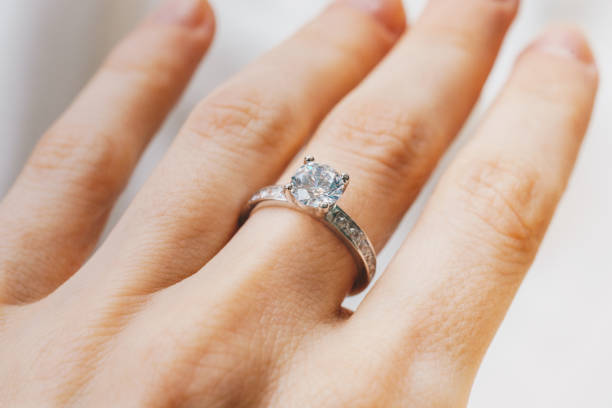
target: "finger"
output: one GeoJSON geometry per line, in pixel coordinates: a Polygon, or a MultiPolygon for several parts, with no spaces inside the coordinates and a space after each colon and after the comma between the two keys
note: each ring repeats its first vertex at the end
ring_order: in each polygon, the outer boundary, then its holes
{"type": "MultiPolygon", "coordinates": [[[[339,105],[325,122],[305,150],[319,161],[351,175],[351,185],[338,203],[367,233],[377,248],[381,248],[416,195],[447,144],[458,131],[478,96],[506,31],[515,13],[517,2],[478,0],[459,2],[448,0],[434,0],[417,23],[373,74],[339,105]]],[[[252,275],[256,270],[271,288],[281,284],[288,297],[306,296],[326,313],[336,312],[340,303],[355,280],[355,262],[340,240],[324,225],[301,213],[280,208],[267,207],[255,212],[243,228],[220,254],[219,264],[252,275]]],[[[285,184],[299,163],[295,163],[280,181],[285,184]]]]}
{"type": "Polygon", "coordinates": [[[42,138],[17,181],[0,207],[0,222],[3,237],[0,249],[0,301],[21,302],[39,298],[55,288],[78,268],[94,246],[113,203],[125,184],[141,152],[181,93],[212,39],[214,28],[214,18],[208,4],[202,0],[180,0],[167,3],[115,48],[99,71],[72,105],[42,138]]]}
{"type": "Polygon", "coordinates": [[[470,144],[465,147],[445,174],[419,222],[384,275],[354,316],[356,326],[375,328],[377,332],[384,332],[391,353],[399,349],[410,350],[413,359],[425,359],[433,364],[439,363],[435,377],[464,380],[468,390],[481,359],[535,254],[569,176],[591,113],[597,82],[592,56],[582,36],[577,31],[555,29],[541,38],[522,55],[508,84],[470,144]]]}
{"type": "MultiPolygon", "coordinates": [[[[254,191],[275,179],[331,107],[366,75],[392,45],[403,25],[402,5],[398,0],[364,1],[339,1],[283,44],[260,59],[204,100],[192,113],[165,159],[125,215],[101,251],[99,259],[111,257],[119,264],[117,275],[123,285],[139,291],[149,292],[171,284],[196,271],[221,248],[235,231],[240,208],[254,191]],[[373,10],[363,6],[378,4],[373,10]]],[[[108,266],[96,263],[101,279],[108,279],[108,266]]]]}

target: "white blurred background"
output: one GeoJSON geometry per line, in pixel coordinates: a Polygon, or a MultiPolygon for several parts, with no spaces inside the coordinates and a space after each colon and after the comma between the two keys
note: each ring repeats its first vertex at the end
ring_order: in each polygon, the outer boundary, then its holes
{"type": "MultiPolygon", "coordinates": [[[[572,408],[579,407],[612,408],[612,112],[612,2],[608,0],[524,0],[519,16],[505,43],[499,60],[472,118],[447,159],[470,133],[508,74],[515,57],[525,44],[551,22],[568,21],[580,25],[590,37],[601,72],[601,86],[591,127],[568,190],[559,208],[536,260],[486,357],[475,384],[470,404],[470,408],[543,407],[572,408]]],[[[65,108],[91,74],[112,45],[128,31],[157,0],[1,0],[0,5],[0,185],[0,196],[6,192],[40,134],[65,108]]],[[[147,152],[112,218],[114,222],[160,158],[193,105],[217,84],[236,72],[245,64],[286,37],[325,5],[327,0],[211,0],[217,14],[218,30],[213,48],[185,96],[147,152]]],[[[411,226],[431,188],[431,182],[380,258],[383,266],[411,226]]],[[[412,19],[417,18],[426,0],[409,0],[405,2],[412,19]]],[[[354,307],[360,299],[348,299],[347,304],[354,307]]]]}

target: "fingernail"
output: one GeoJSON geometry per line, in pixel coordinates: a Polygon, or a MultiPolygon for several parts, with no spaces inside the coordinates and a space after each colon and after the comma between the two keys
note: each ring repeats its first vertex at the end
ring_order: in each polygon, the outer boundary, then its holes
{"type": "Polygon", "coordinates": [[[358,9],[371,15],[386,27],[389,31],[395,35],[399,35],[404,31],[406,24],[405,12],[401,0],[337,0],[335,4],[347,5],[358,9]]]}
{"type": "Polygon", "coordinates": [[[550,29],[544,34],[533,44],[533,48],[537,49],[544,52],[558,56],[575,59],[587,64],[594,64],[594,58],[590,48],[583,34],[578,29],[566,27],[564,28],[554,28],[550,29]]]}
{"type": "Polygon", "coordinates": [[[163,4],[154,14],[154,19],[159,22],[183,25],[189,27],[197,27],[207,20],[210,13],[210,8],[206,0],[170,0],[163,4]]]}

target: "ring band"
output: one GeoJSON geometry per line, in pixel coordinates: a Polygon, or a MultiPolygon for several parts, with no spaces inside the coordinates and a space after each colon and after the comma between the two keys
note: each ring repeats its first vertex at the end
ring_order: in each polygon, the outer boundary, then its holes
{"type": "Polygon", "coordinates": [[[339,236],[348,247],[358,266],[358,274],[350,292],[351,295],[360,292],[368,286],[376,271],[376,256],[374,248],[366,234],[351,217],[335,203],[346,189],[349,179],[348,174],[340,174],[329,166],[316,163],[312,156],[307,156],[304,161],[304,165],[300,167],[287,185],[277,185],[265,187],[256,192],[248,201],[244,207],[240,217],[240,225],[246,220],[253,209],[259,205],[280,205],[304,212],[321,221],[339,236]]]}

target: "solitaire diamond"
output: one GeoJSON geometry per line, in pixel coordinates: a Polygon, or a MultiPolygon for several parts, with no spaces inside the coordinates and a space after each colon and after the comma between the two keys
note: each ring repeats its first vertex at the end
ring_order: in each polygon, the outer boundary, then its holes
{"type": "Polygon", "coordinates": [[[345,190],[348,178],[335,170],[330,166],[309,161],[300,167],[296,172],[291,179],[291,193],[299,204],[311,207],[331,207],[341,196],[345,190]]]}

